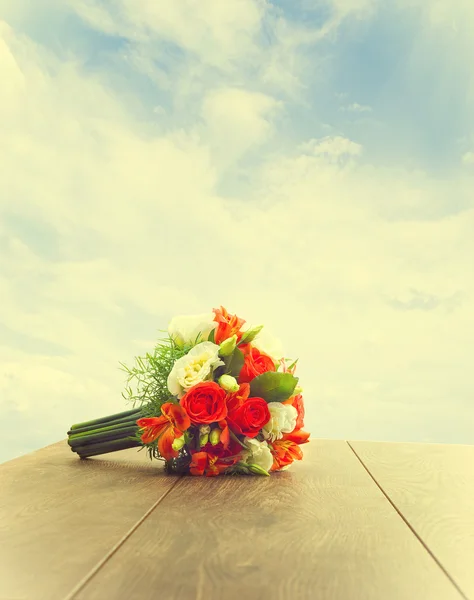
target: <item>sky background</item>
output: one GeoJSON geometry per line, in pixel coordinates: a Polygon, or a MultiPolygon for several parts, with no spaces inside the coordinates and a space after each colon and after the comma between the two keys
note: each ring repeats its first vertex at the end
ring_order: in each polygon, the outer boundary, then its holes
{"type": "Polygon", "coordinates": [[[287,356],[297,357],[307,410],[306,427],[314,437],[474,444],[473,372],[474,302],[474,5],[471,0],[109,0],[0,0],[0,462],[63,439],[70,424],[129,408],[121,396],[125,381],[118,365],[150,350],[172,315],[202,313],[222,304],[254,325],[262,323],[283,341],[287,356]]]}

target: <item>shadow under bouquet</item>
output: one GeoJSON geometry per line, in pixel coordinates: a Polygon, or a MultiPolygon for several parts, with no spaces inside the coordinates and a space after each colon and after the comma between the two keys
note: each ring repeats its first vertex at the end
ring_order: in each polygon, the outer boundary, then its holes
{"type": "Polygon", "coordinates": [[[127,375],[127,387],[123,395],[136,408],[106,417],[72,425],[68,433],[68,442],[72,451],[85,458],[135,447],[148,450],[150,457],[165,461],[165,470],[170,473],[213,476],[242,474],[268,476],[270,472],[284,470],[303,457],[300,445],[309,442],[309,433],[303,431],[304,407],[302,392],[295,374],[296,362],[282,357],[278,349],[262,332],[263,326],[245,329],[245,321],[221,307],[205,315],[174,317],[169,325],[167,337],[158,341],[154,351],[136,359],[133,369],[121,364],[127,375]]]}

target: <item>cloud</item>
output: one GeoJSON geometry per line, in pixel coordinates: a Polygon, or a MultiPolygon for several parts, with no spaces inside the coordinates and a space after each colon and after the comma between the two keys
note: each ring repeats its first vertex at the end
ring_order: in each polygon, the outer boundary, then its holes
{"type": "MultiPolygon", "coordinates": [[[[61,438],[71,423],[120,410],[124,378],[117,364],[152,348],[159,331],[174,314],[202,312],[222,303],[254,324],[263,323],[283,340],[287,355],[299,357],[300,378],[306,395],[309,428],[316,436],[329,437],[472,442],[470,347],[474,331],[472,257],[474,253],[473,177],[455,158],[458,168],[442,174],[414,164],[378,164],[368,158],[372,149],[334,107],[330,137],[324,129],[322,94],[334,100],[337,82],[312,77],[312,65],[330,61],[331,44],[343,43],[328,33],[335,11],[312,28],[264,2],[232,2],[225,13],[215,2],[204,3],[199,17],[192,3],[176,4],[160,14],[145,2],[94,3],[81,0],[72,7],[80,19],[70,37],[97,34],[95,55],[85,43],[59,52],[41,37],[32,11],[27,25],[20,3],[14,3],[0,29],[0,71],[8,85],[0,97],[0,109],[6,124],[0,131],[0,296],[3,302],[0,323],[0,404],[13,428],[23,423],[29,445],[10,439],[0,455],[6,458],[61,438]],[[110,38],[123,40],[111,50],[110,38]],[[312,63],[309,50],[320,52],[312,63]]],[[[351,14],[366,19],[377,10],[373,3],[336,3],[338,20],[351,14]]],[[[387,138],[382,158],[389,156],[391,140],[387,138]]]]}
{"type": "Polygon", "coordinates": [[[354,103],[347,106],[344,106],[340,108],[341,111],[352,112],[361,113],[368,112],[372,112],[372,108],[369,106],[365,105],[361,105],[357,103],[354,103]]]}
{"type": "Polygon", "coordinates": [[[468,165],[474,164],[474,152],[467,152],[462,156],[462,160],[463,164],[468,165]]]}

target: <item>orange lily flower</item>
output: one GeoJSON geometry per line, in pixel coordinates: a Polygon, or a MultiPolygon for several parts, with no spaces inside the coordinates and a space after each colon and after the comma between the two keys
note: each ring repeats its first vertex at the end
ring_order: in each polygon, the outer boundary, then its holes
{"type": "Polygon", "coordinates": [[[234,315],[230,315],[226,309],[221,306],[220,309],[213,309],[215,316],[214,320],[219,324],[215,332],[215,343],[218,344],[236,334],[239,342],[243,334],[239,331],[245,322],[246,321],[234,315]]]}
{"type": "Polygon", "coordinates": [[[192,460],[190,464],[190,472],[192,475],[199,476],[205,475],[209,477],[219,475],[238,460],[238,458],[232,459],[232,461],[226,463],[218,456],[202,451],[201,452],[197,452],[192,455],[192,460]]]}
{"type": "Polygon", "coordinates": [[[141,436],[141,440],[145,444],[151,443],[158,439],[158,449],[161,456],[167,460],[177,457],[179,453],[172,448],[173,441],[177,438],[182,437],[183,433],[192,425],[189,417],[183,408],[179,405],[170,402],[162,405],[161,410],[163,416],[137,419],[137,425],[144,430],[141,436]]]}
{"type": "Polygon", "coordinates": [[[298,430],[284,435],[281,439],[275,441],[269,444],[272,452],[274,461],[271,470],[272,471],[278,470],[291,464],[295,460],[300,460],[303,458],[303,454],[299,446],[301,444],[308,443],[310,434],[301,430],[298,430]]]}

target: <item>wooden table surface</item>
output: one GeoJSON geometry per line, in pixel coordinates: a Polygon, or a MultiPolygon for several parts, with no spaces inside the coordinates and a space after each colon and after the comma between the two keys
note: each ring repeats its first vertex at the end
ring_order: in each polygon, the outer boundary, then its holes
{"type": "Polygon", "coordinates": [[[474,600],[474,446],[459,446],[314,440],[304,448],[306,458],[288,471],[267,477],[204,478],[164,475],[161,462],[150,462],[145,453],[131,450],[80,461],[64,441],[0,465],[0,600],[191,600],[236,599],[255,600],[311,599],[324,600],[474,600]]]}

